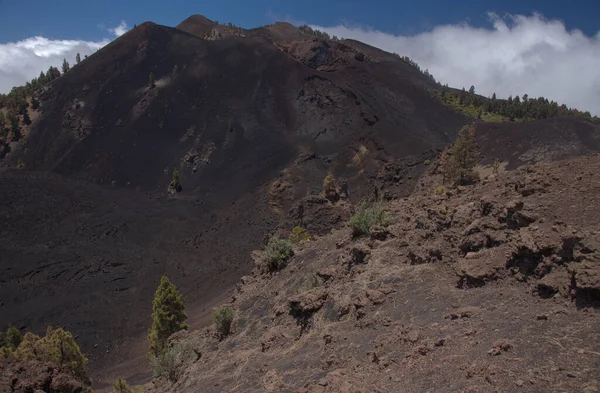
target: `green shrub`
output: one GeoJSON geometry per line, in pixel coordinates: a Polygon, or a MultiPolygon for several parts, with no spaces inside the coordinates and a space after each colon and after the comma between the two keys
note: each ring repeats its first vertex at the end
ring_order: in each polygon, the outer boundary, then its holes
{"type": "Polygon", "coordinates": [[[291,230],[291,233],[289,239],[294,244],[298,243],[302,241],[307,241],[311,239],[311,237],[307,230],[301,227],[297,226],[291,230]]]}
{"type": "Polygon", "coordinates": [[[223,306],[218,309],[214,311],[212,315],[216,325],[217,332],[221,338],[225,337],[229,335],[231,329],[231,325],[234,317],[235,311],[232,306],[223,306]]]}
{"type": "Polygon", "coordinates": [[[115,383],[113,387],[113,393],[134,393],[134,390],[128,385],[126,381],[119,378],[115,383]]]}
{"type": "Polygon", "coordinates": [[[20,344],[22,340],[21,332],[16,328],[14,326],[10,325],[7,330],[5,335],[4,336],[5,346],[11,350],[15,350],[20,344]]]}
{"type": "Polygon", "coordinates": [[[168,377],[172,381],[176,381],[177,377],[176,373],[177,371],[177,360],[179,352],[179,347],[175,345],[169,348],[165,348],[162,352],[157,355],[151,355],[150,360],[150,364],[153,371],[154,377],[159,377],[164,376],[168,377]]]}
{"type": "Polygon", "coordinates": [[[283,239],[273,236],[269,240],[264,250],[262,259],[267,265],[270,271],[275,271],[283,268],[291,257],[293,255],[292,244],[289,240],[283,239]]]}
{"type": "Polygon", "coordinates": [[[39,360],[59,365],[71,369],[76,377],[87,379],[87,375],[86,366],[88,361],[82,353],[71,333],[60,328],[54,329],[48,326],[45,337],[40,337],[34,334],[27,332],[13,354],[16,359],[23,360],[39,360]]]}
{"type": "Polygon", "coordinates": [[[155,377],[165,376],[170,380],[174,382],[177,380],[179,368],[185,367],[185,365],[198,360],[202,354],[196,349],[197,345],[197,342],[193,340],[185,340],[167,348],[160,354],[156,356],[152,355],[149,358],[151,368],[155,377]]]}
{"type": "Polygon", "coordinates": [[[430,165],[431,161],[428,159],[424,161],[424,165],[430,165]]]}
{"type": "Polygon", "coordinates": [[[176,168],[175,170],[174,168],[172,176],[172,180],[169,186],[172,189],[178,192],[182,191],[182,186],[180,178],[180,175],[176,168]]]}
{"type": "Polygon", "coordinates": [[[166,348],[168,339],[170,335],[181,330],[187,329],[185,322],[187,318],[184,305],[181,294],[173,284],[171,284],[167,277],[163,275],[154,297],[153,302],[153,315],[152,313],[153,322],[152,326],[148,333],[151,354],[158,357],[166,348]]]}
{"type": "Polygon", "coordinates": [[[350,219],[349,224],[353,231],[353,236],[358,237],[370,234],[371,228],[376,225],[383,226],[387,225],[388,214],[380,203],[375,203],[369,206],[366,202],[362,202],[359,208],[350,219]]]}

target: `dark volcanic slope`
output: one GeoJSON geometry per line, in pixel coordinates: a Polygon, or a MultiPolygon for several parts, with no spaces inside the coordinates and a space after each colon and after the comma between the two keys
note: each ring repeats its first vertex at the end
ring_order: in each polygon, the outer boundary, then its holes
{"type": "Polygon", "coordinates": [[[284,23],[228,35],[219,40],[200,39],[207,30],[224,28],[201,16],[193,16],[174,29],[147,22],[133,29],[76,66],[41,95],[42,111],[24,142],[2,161],[5,167],[23,166],[27,171],[0,172],[0,218],[3,223],[0,250],[1,287],[0,320],[39,330],[45,325],[61,323],[74,332],[94,361],[119,360],[118,354],[103,351],[114,340],[140,336],[149,323],[151,296],[160,274],[167,273],[182,290],[190,307],[200,307],[213,299],[250,268],[249,250],[259,246],[299,198],[320,188],[327,171],[348,180],[351,199],[356,201],[376,188],[392,197],[406,195],[417,180],[424,160],[450,141],[467,120],[432,98],[426,89],[436,87],[413,67],[383,51],[349,40],[340,42],[315,40],[284,23]],[[165,195],[173,168],[180,170],[184,190],[174,198],[165,195]],[[151,72],[157,87],[147,87],[151,72]]]}
{"type": "MultiPolygon", "coordinates": [[[[293,203],[309,189],[319,189],[328,170],[347,178],[353,200],[369,192],[378,184],[381,169],[412,175],[394,184],[397,193],[406,194],[422,168],[414,165],[432,148],[444,146],[466,120],[432,99],[422,87],[426,79],[402,62],[369,62],[347,44],[306,39],[297,43],[298,31],[280,23],[239,37],[208,41],[180,30],[145,22],[88,58],[59,79],[40,97],[42,112],[25,141],[4,160],[4,166],[23,165],[27,171],[0,173],[3,240],[1,247],[2,289],[1,319],[39,331],[47,324],[62,324],[74,332],[93,361],[118,361],[119,354],[104,348],[129,337],[140,337],[148,325],[152,294],[160,274],[167,273],[182,290],[191,309],[208,303],[250,268],[249,251],[259,245],[293,203]],[[166,192],[174,167],[181,172],[183,192],[168,200],[166,192]],[[157,87],[148,89],[149,73],[154,75],[157,87]]],[[[199,28],[209,23],[202,19],[199,28]]]]}
{"type": "MultiPolygon", "coordinates": [[[[166,274],[182,289],[185,298],[191,308],[199,299],[210,299],[222,293],[233,284],[240,273],[248,271],[250,251],[261,242],[266,229],[276,224],[259,195],[251,192],[226,209],[211,208],[197,199],[187,201],[148,196],[134,190],[104,187],[66,179],[57,175],[31,172],[11,171],[0,176],[1,263],[0,312],[2,323],[13,322],[18,326],[42,333],[45,325],[62,326],[76,333],[84,351],[91,355],[93,376],[104,362],[101,357],[114,351],[113,344],[121,346],[126,338],[143,335],[150,324],[151,300],[161,274],[166,274]],[[239,222],[244,222],[244,231],[238,230],[239,222]]],[[[128,358],[120,349],[115,355],[118,362],[128,358]]]]}

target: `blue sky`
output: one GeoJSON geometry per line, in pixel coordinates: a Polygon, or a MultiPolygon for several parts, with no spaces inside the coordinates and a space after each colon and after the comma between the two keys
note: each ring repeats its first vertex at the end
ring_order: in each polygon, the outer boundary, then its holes
{"type": "Polygon", "coordinates": [[[117,25],[124,19],[130,26],[148,20],[163,24],[173,26],[191,14],[200,13],[214,20],[233,23],[248,28],[270,23],[277,19],[285,19],[323,26],[335,25],[344,23],[371,27],[384,32],[406,35],[414,35],[442,24],[454,24],[466,22],[474,26],[485,25],[487,12],[530,15],[534,11],[542,13],[546,18],[563,20],[568,29],[578,28],[588,35],[594,35],[598,30],[600,11],[600,0],[528,0],[512,0],[496,1],[472,0],[450,1],[445,0],[413,1],[374,0],[370,1],[289,1],[267,0],[194,1],[178,0],[165,1],[149,0],[106,0],[102,1],[60,0],[32,0],[28,1],[0,0],[0,43],[16,41],[36,35],[57,39],[98,40],[107,36],[106,28],[117,25]]]}
{"type": "Polygon", "coordinates": [[[219,0],[201,1],[179,0],[164,1],[150,0],[28,0],[0,0],[0,93],[7,93],[12,87],[26,83],[51,65],[59,67],[64,58],[73,63],[77,52],[83,56],[93,53],[137,24],[148,20],[173,27],[189,16],[198,13],[222,23],[230,22],[248,29],[283,20],[298,24],[305,23],[339,37],[356,39],[388,51],[408,56],[427,69],[441,82],[457,88],[475,86],[478,93],[490,96],[495,92],[500,98],[517,95],[542,96],[600,116],[600,0],[479,0],[345,1],[219,0]]]}

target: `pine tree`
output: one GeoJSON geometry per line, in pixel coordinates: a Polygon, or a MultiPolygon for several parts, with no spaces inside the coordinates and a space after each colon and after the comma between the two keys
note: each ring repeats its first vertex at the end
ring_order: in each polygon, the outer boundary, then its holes
{"type": "Polygon", "coordinates": [[[466,94],[466,93],[464,86],[461,92],[460,91],[459,100],[459,104],[461,105],[465,104],[466,94]]]}
{"type": "Polygon", "coordinates": [[[178,331],[187,329],[187,325],[183,322],[187,319],[184,303],[181,294],[173,284],[163,275],[153,300],[153,315],[152,313],[153,322],[152,326],[148,333],[148,338],[150,345],[151,355],[158,356],[164,352],[166,348],[169,336],[178,331]]]}
{"type": "Polygon", "coordinates": [[[476,94],[475,93],[475,87],[472,85],[469,90],[469,94],[472,95],[476,94]]]}
{"type": "Polygon", "coordinates": [[[475,135],[475,124],[471,124],[463,127],[459,132],[459,134],[451,150],[452,154],[448,162],[447,173],[448,179],[454,184],[464,185],[472,183],[477,180],[477,173],[473,170],[477,162],[477,149],[475,135]]]}
{"type": "Polygon", "coordinates": [[[63,74],[67,73],[70,69],[70,66],[67,60],[65,59],[63,59],[62,68],[62,72],[63,74]]]}
{"type": "Polygon", "coordinates": [[[79,64],[81,62],[81,58],[80,53],[77,53],[76,56],[76,64],[79,64]]]}
{"type": "Polygon", "coordinates": [[[7,112],[7,118],[9,125],[10,132],[11,132],[13,136],[13,140],[19,140],[21,135],[20,136],[19,120],[17,115],[12,109],[7,112]]]}
{"type": "Polygon", "coordinates": [[[5,337],[6,345],[9,349],[14,350],[16,350],[19,346],[22,340],[21,332],[16,328],[14,326],[10,325],[6,332],[5,337]]]}
{"type": "Polygon", "coordinates": [[[151,72],[149,75],[149,88],[151,88],[151,89],[155,87],[155,83],[154,74],[151,72]]]}

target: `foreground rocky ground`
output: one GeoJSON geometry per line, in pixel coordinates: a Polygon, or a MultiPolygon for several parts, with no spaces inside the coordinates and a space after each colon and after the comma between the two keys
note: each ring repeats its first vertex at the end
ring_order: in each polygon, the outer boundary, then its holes
{"type": "Polygon", "coordinates": [[[335,229],[331,234],[299,244],[289,265],[278,273],[268,274],[258,267],[251,276],[244,277],[230,303],[236,311],[231,335],[219,341],[213,327],[202,331],[182,332],[172,338],[179,351],[171,371],[154,380],[146,391],[155,392],[464,392],[595,392],[600,390],[600,212],[600,155],[594,155],[527,167],[490,177],[475,186],[463,187],[436,195],[432,191],[440,180],[434,164],[413,196],[386,205],[390,214],[389,227],[375,229],[369,238],[353,239],[349,228],[335,229]]]}

